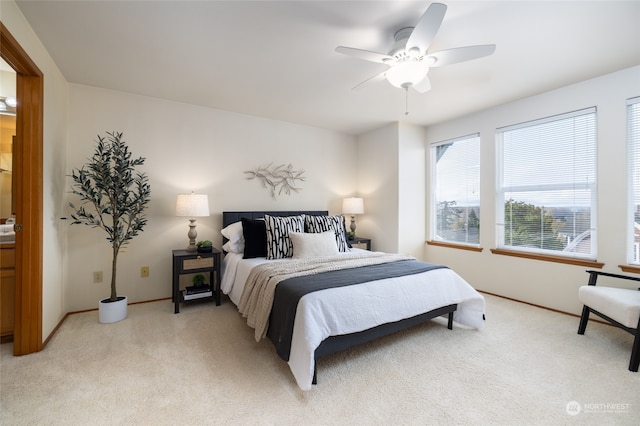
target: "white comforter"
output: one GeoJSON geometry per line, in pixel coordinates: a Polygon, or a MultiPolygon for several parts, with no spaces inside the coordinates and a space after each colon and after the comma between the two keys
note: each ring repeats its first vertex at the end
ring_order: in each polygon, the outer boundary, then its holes
{"type": "MultiPolygon", "coordinates": [[[[302,297],[298,304],[292,340],[290,358],[288,363],[297,383],[302,390],[310,390],[312,386],[315,350],[326,337],[362,331],[381,324],[412,317],[446,305],[459,304],[454,316],[456,322],[480,329],[484,326],[483,317],[485,303],[483,297],[464,280],[450,269],[437,269],[419,274],[381,280],[345,287],[334,288],[311,293],[302,297]]],[[[249,259],[242,259],[242,255],[227,254],[223,262],[222,290],[237,305],[242,294],[242,289],[252,267],[269,260],[263,258],[249,259]]]]}

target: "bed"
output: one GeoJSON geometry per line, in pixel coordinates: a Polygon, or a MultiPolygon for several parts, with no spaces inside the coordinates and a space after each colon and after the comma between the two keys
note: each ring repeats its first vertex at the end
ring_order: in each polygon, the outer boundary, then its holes
{"type": "Polygon", "coordinates": [[[223,211],[223,252],[221,289],[236,306],[253,329],[257,341],[266,337],[273,343],[279,356],[287,362],[299,387],[308,391],[317,381],[317,359],[442,316],[446,316],[448,329],[453,329],[453,321],[477,329],[484,327],[484,298],[470,285],[453,271],[443,265],[433,265],[405,256],[349,248],[343,216],[329,216],[327,211],[223,211]]]}

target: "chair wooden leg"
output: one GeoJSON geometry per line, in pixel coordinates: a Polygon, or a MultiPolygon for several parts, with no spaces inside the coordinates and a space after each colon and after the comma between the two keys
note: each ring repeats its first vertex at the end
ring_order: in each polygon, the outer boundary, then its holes
{"type": "Polygon", "coordinates": [[[583,335],[585,332],[589,317],[590,312],[588,307],[584,304],[578,330],[578,334],[583,335]]]}
{"type": "Polygon", "coordinates": [[[634,342],[633,342],[631,358],[630,359],[629,370],[633,372],[638,372],[640,364],[640,318],[638,324],[635,330],[634,336],[634,342]]]}
{"type": "Polygon", "coordinates": [[[638,372],[640,364],[640,330],[637,330],[635,335],[630,362],[629,366],[629,370],[633,372],[638,372]]]}

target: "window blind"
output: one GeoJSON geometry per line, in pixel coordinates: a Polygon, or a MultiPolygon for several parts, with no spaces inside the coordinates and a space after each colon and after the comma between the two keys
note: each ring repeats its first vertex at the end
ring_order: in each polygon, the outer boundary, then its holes
{"type": "Polygon", "coordinates": [[[640,97],[627,100],[627,115],[629,154],[629,168],[630,190],[629,203],[631,220],[630,221],[629,237],[630,245],[628,252],[629,263],[638,265],[640,262],[640,97]]]}
{"type": "Polygon", "coordinates": [[[456,243],[479,245],[480,205],[480,134],[474,134],[433,144],[431,148],[432,169],[431,180],[431,226],[432,232],[431,239],[456,243]]]}
{"type": "Polygon", "coordinates": [[[497,198],[497,245],[503,248],[572,257],[595,259],[596,251],[595,207],[596,203],[596,107],[586,109],[497,129],[499,164],[497,198]]]}

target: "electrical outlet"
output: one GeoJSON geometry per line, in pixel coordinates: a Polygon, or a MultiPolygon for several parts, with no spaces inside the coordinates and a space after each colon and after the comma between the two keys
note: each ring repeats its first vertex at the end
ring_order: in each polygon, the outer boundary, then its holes
{"type": "Polygon", "coordinates": [[[144,277],[149,277],[149,266],[142,266],[141,269],[141,277],[146,278],[144,277]]]}
{"type": "Polygon", "coordinates": [[[95,271],[97,272],[93,272],[93,282],[96,283],[101,283],[103,280],[103,272],[101,271],[95,271]]]}

